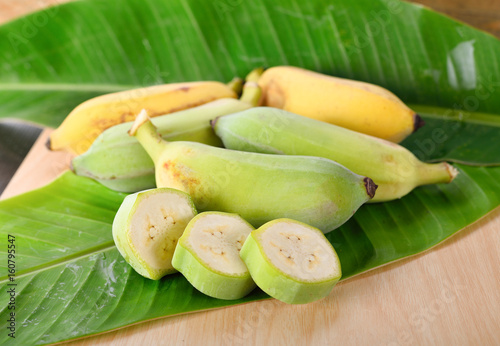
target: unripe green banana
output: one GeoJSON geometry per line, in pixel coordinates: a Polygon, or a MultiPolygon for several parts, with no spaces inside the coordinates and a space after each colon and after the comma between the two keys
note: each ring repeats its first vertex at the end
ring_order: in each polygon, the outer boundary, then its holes
{"type": "MultiPolygon", "coordinates": [[[[128,135],[132,122],[114,126],[104,131],[93,143],[88,151],[72,160],[72,166],[76,174],[89,177],[116,191],[127,192],[135,192],[155,187],[154,170],[154,165],[149,156],[135,138],[128,135]]],[[[201,106],[153,118],[153,120],[163,138],[173,141],[193,141],[215,146],[222,146],[221,142],[215,135],[210,127],[209,121],[215,117],[244,110],[252,107],[249,103],[234,99],[228,98],[214,101],[201,106]]]]}
{"type": "Polygon", "coordinates": [[[176,271],[172,265],[172,259],[178,240],[188,223],[197,213],[190,196],[181,191],[166,188],[153,189],[129,195],[123,201],[115,216],[112,227],[113,238],[117,248],[126,261],[141,275],[156,281],[165,275],[176,271]]]}
{"type": "Polygon", "coordinates": [[[353,173],[344,167],[330,160],[312,157],[267,155],[223,149],[192,142],[168,142],[162,139],[149,119],[144,109],[136,119],[130,133],[136,136],[155,163],[157,186],[174,188],[189,193],[199,211],[209,210],[236,213],[256,227],[276,218],[290,218],[304,222],[320,229],[324,232],[329,232],[347,221],[359,207],[374,195],[376,186],[371,179],[353,173]]]}
{"type": "Polygon", "coordinates": [[[256,287],[245,264],[239,256],[239,252],[248,236],[254,229],[249,223],[242,219],[239,215],[219,212],[206,212],[199,214],[190,221],[179,240],[172,259],[172,266],[183,274],[190,283],[201,292],[215,298],[228,300],[239,299],[250,293],[256,287]]]}
{"type": "Polygon", "coordinates": [[[405,195],[420,185],[451,182],[458,172],[454,167],[445,162],[433,164],[421,162],[409,151],[400,145],[334,125],[301,116],[282,110],[266,107],[260,107],[217,118],[212,124],[216,133],[222,140],[226,148],[261,153],[316,156],[326,158],[337,162],[358,174],[370,177],[378,186],[375,196],[370,202],[378,202],[396,199],[405,195]]]}
{"type": "Polygon", "coordinates": [[[341,266],[338,256],[330,243],[319,230],[308,225],[289,219],[279,219],[267,223],[250,234],[246,240],[240,252],[241,257],[245,263],[255,283],[265,292],[277,299],[290,304],[304,304],[320,299],[328,295],[341,277],[341,266]]]}

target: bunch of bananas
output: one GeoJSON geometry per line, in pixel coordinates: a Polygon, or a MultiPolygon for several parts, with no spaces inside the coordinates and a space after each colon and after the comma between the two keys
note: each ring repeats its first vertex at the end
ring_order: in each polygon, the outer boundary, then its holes
{"type": "Polygon", "coordinates": [[[141,275],[155,280],[178,270],[201,292],[220,299],[239,299],[258,286],[273,297],[292,304],[306,303],[327,296],[341,276],[340,263],[334,249],[323,234],[332,231],[348,220],[361,205],[368,202],[382,202],[400,198],[420,185],[451,182],[459,172],[446,162],[430,164],[422,162],[398,143],[424,124],[421,118],[392,93],[376,85],[333,77],[294,67],[280,66],[265,70],[257,68],[247,76],[244,85],[238,77],[227,85],[219,82],[195,82],[164,85],[106,95],[85,102],[72,111],[58,129],[52,133],[47,146],[53,150],[66,150],[76,155],[71,165],[77,174],[95,179],[111,189],[129,193],[116,215],[112,231],[116,246],[127,262],[141,275]]]}
{"type": "MultiPolygon", "coordinates": [[[[203,204],[225,211],[235,212],[226,205],[213,203],[215,190],[220,195],[222,190],[211,185],[242,187],[246,176],[258,171],[260,176],[271,177],[270,173],[264,169],[242,165],[238,159],[246,155],[240,151],[250,151],[275,155],[270,161],[281,162],[282,157],[275,154],[304,155],[325,158],[339,163],[354,173],[372,179],[379,187],[372,201],[386,201],[402,197],[419,185],[452,181],[457,171],[446,163],[432,165],[421,162],[408,151],[397,144],[424,124],[419,116],[388,90],[372,84],[334,77],[291,66],[279,66],[266,69],[256,69],[247,76],[241,97],[237,99],[243,81],[236,79],[228,84],[213,81],[182,83],[155,86],[101,96],[82,103],[72,111],[58,129],[52,133],[48,145],[51,150],[66,150],[77,155],[72,162],[73,169],[77,174],[93,178],[112,189],[124,192],[135,192],[154,187],[160,183],[165,186],[178,188],[200,198],[197,207],[203,204]],[[183,162],[190,156],[185,153],[162,163],[162,167],[168,167],[169,179],[164,179],[155,169],[155,162],[139,142],[128,133],[136,116],[141,110],[145,110],[162,138],[169,142],[196,142],[215,147],[224,147],[239,151],[218,151],[215,155],[210,149],[200,161],[213,162],[216,156],[233,163],[233,169],[215,166],[207,170],[211,180],[194,191],[185,182],[194,178],[186,175],[188,165],[183,162]]],[[[299,173],[285,173],[296,170],[292,158],[279,166],[283,177],[290,185],[298,183],[299,173]]],[[[297,210],[296,206],[282,204],[297,202],[292,199],[282,202],[278,199],[274,202],[281,205],[267,207],[278,210],[297,210]]],[[[301,163],[301,169],[310,171],[317,168],[314,163],[301,163]]],[[[309,205],[321,198],[319,188],[310,197],[309,205]]],[[[188,144],[184,144],[186,153],[190,151],[188,144]]],[[[263,200],[265,196],[257,196],[256,201],[263,200]]],[[[331,173],[337,181],[339,173],[331,173]]]]}

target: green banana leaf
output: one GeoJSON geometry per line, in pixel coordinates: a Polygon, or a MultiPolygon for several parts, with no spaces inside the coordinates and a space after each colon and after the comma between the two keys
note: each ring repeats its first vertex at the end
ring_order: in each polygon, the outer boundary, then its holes
{"type": "Polygon", "coordinates": [[[472,165],[491,166],[498,165],[500,156],[500,119],[498,115],[476,113],[472,114],[449,109],[447,110],[441,108],[424,106],[419,105],[412,107],[419,111],[425,120],[426,124],[414,134],[405,139],[401,144],[414,153],[422,161],[449,161],[472,165]]]}
{"type": "MultiPolygon", "coordinates": [[[[167,82],[208,79],[228,81],[235,75],[243,76],[254,67],[290,64],[334,75],[372,82],[387,87],[425,116],[427,125],[405,141],[405,145],[425,160],[445,159],[476,165],[497,165],[500,161],[499,138],[500,116],[500,42],[493,37],[419,6],[393,0],[350,0],[297,2],[288,0],[230,1],[88,0],[55,7],[20,19],[0,27],[0,117],[13,117],[56,127],[71,109],[84,100],[103,93],[167,82]]],[[[47,187],[0,202],[0,252],[7,258],[9,234],[14,235],[16,275],[11,282],[6,262],[0,263],[0,290],[16,287],[16,340],[0,334],[0,344],[45,344],[97,333],[157,317],[230,305],[267,298],[259,289],[241,300],[229,302],[210,298],[194,290],[181,275],[175,274],[156,282],[139,277],[121,258],[112,243],[111,226],[114,214],[125,195],[108,190],[97,183],[67,172],[47,187]]],[[[363,206],[347,224],[327,235],[339,254],[345,278],[432,247],[500,205],[500,167],[475,167],[456,164],[461,173],[451,185],[421,187],[399,201],[363,206]]],[[[8,300],[0,302],[0,319],[7,321],[10,315],[8,300]]]]}

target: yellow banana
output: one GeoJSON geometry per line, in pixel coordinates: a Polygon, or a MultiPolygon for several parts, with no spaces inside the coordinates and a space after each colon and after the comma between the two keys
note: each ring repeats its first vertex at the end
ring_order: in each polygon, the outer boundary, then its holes
{"type": "Polygon", "coordinates": [[[220,82],[210,81],[174,83],[124,91],[100,96],[84,102],[75,108],[51,135],[47,145],[50,150],[66,150],[74,154],[81,154],[87,150],[95,139],[106,129],[118,124],[134,120],[140,109],[146,109],[151,116],[162,115],[201,105],[222,98],[236,98],[237,94],[233,91],[232,87],[220,82]]]}
{"type": "Polygon", "coordinates": [[[291,66],[280,66],[267,69],[259,79],[258,83],[262,90],[261,105],[283,109],[294,113],[340,126],[353,130],[398,143],[424,124],[421,118],[409,108],[396,96],[384,88],[368,83],[334,77],[291,66]]]}

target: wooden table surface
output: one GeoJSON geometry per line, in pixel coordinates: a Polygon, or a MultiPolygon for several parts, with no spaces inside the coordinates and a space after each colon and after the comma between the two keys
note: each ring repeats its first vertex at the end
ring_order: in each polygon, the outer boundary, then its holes
{"type": "MultiPolygon", "coordinates": [[[[498,286],[500,255],[500,207],[493,212],[430,251],[386,266],[358,276],[338,284],[330,296],[320,301],[302,306],[291,306],[272,300],[150,321],[116,331],[73,342],[72,345],[176,345],[180,344],[239,345],[306,345],[349,344],[408,345],[500,345],[500,291],[498,286]]],[[[43,145],[49,130],[45,130],[3,194],[2,199],[46,184],[67,167],[70,158],[67,154],[48,152],[43,145]],[[32,174],[34,167],[37,171],[37,178],[32,174]]],[[[421,0],[421,2],[500,36],[500,0],[483,0],[469,1],[421,0]]],[[[0,0],[0,23],[48,5],[63,2],[62,0],[0,0]]]]}

